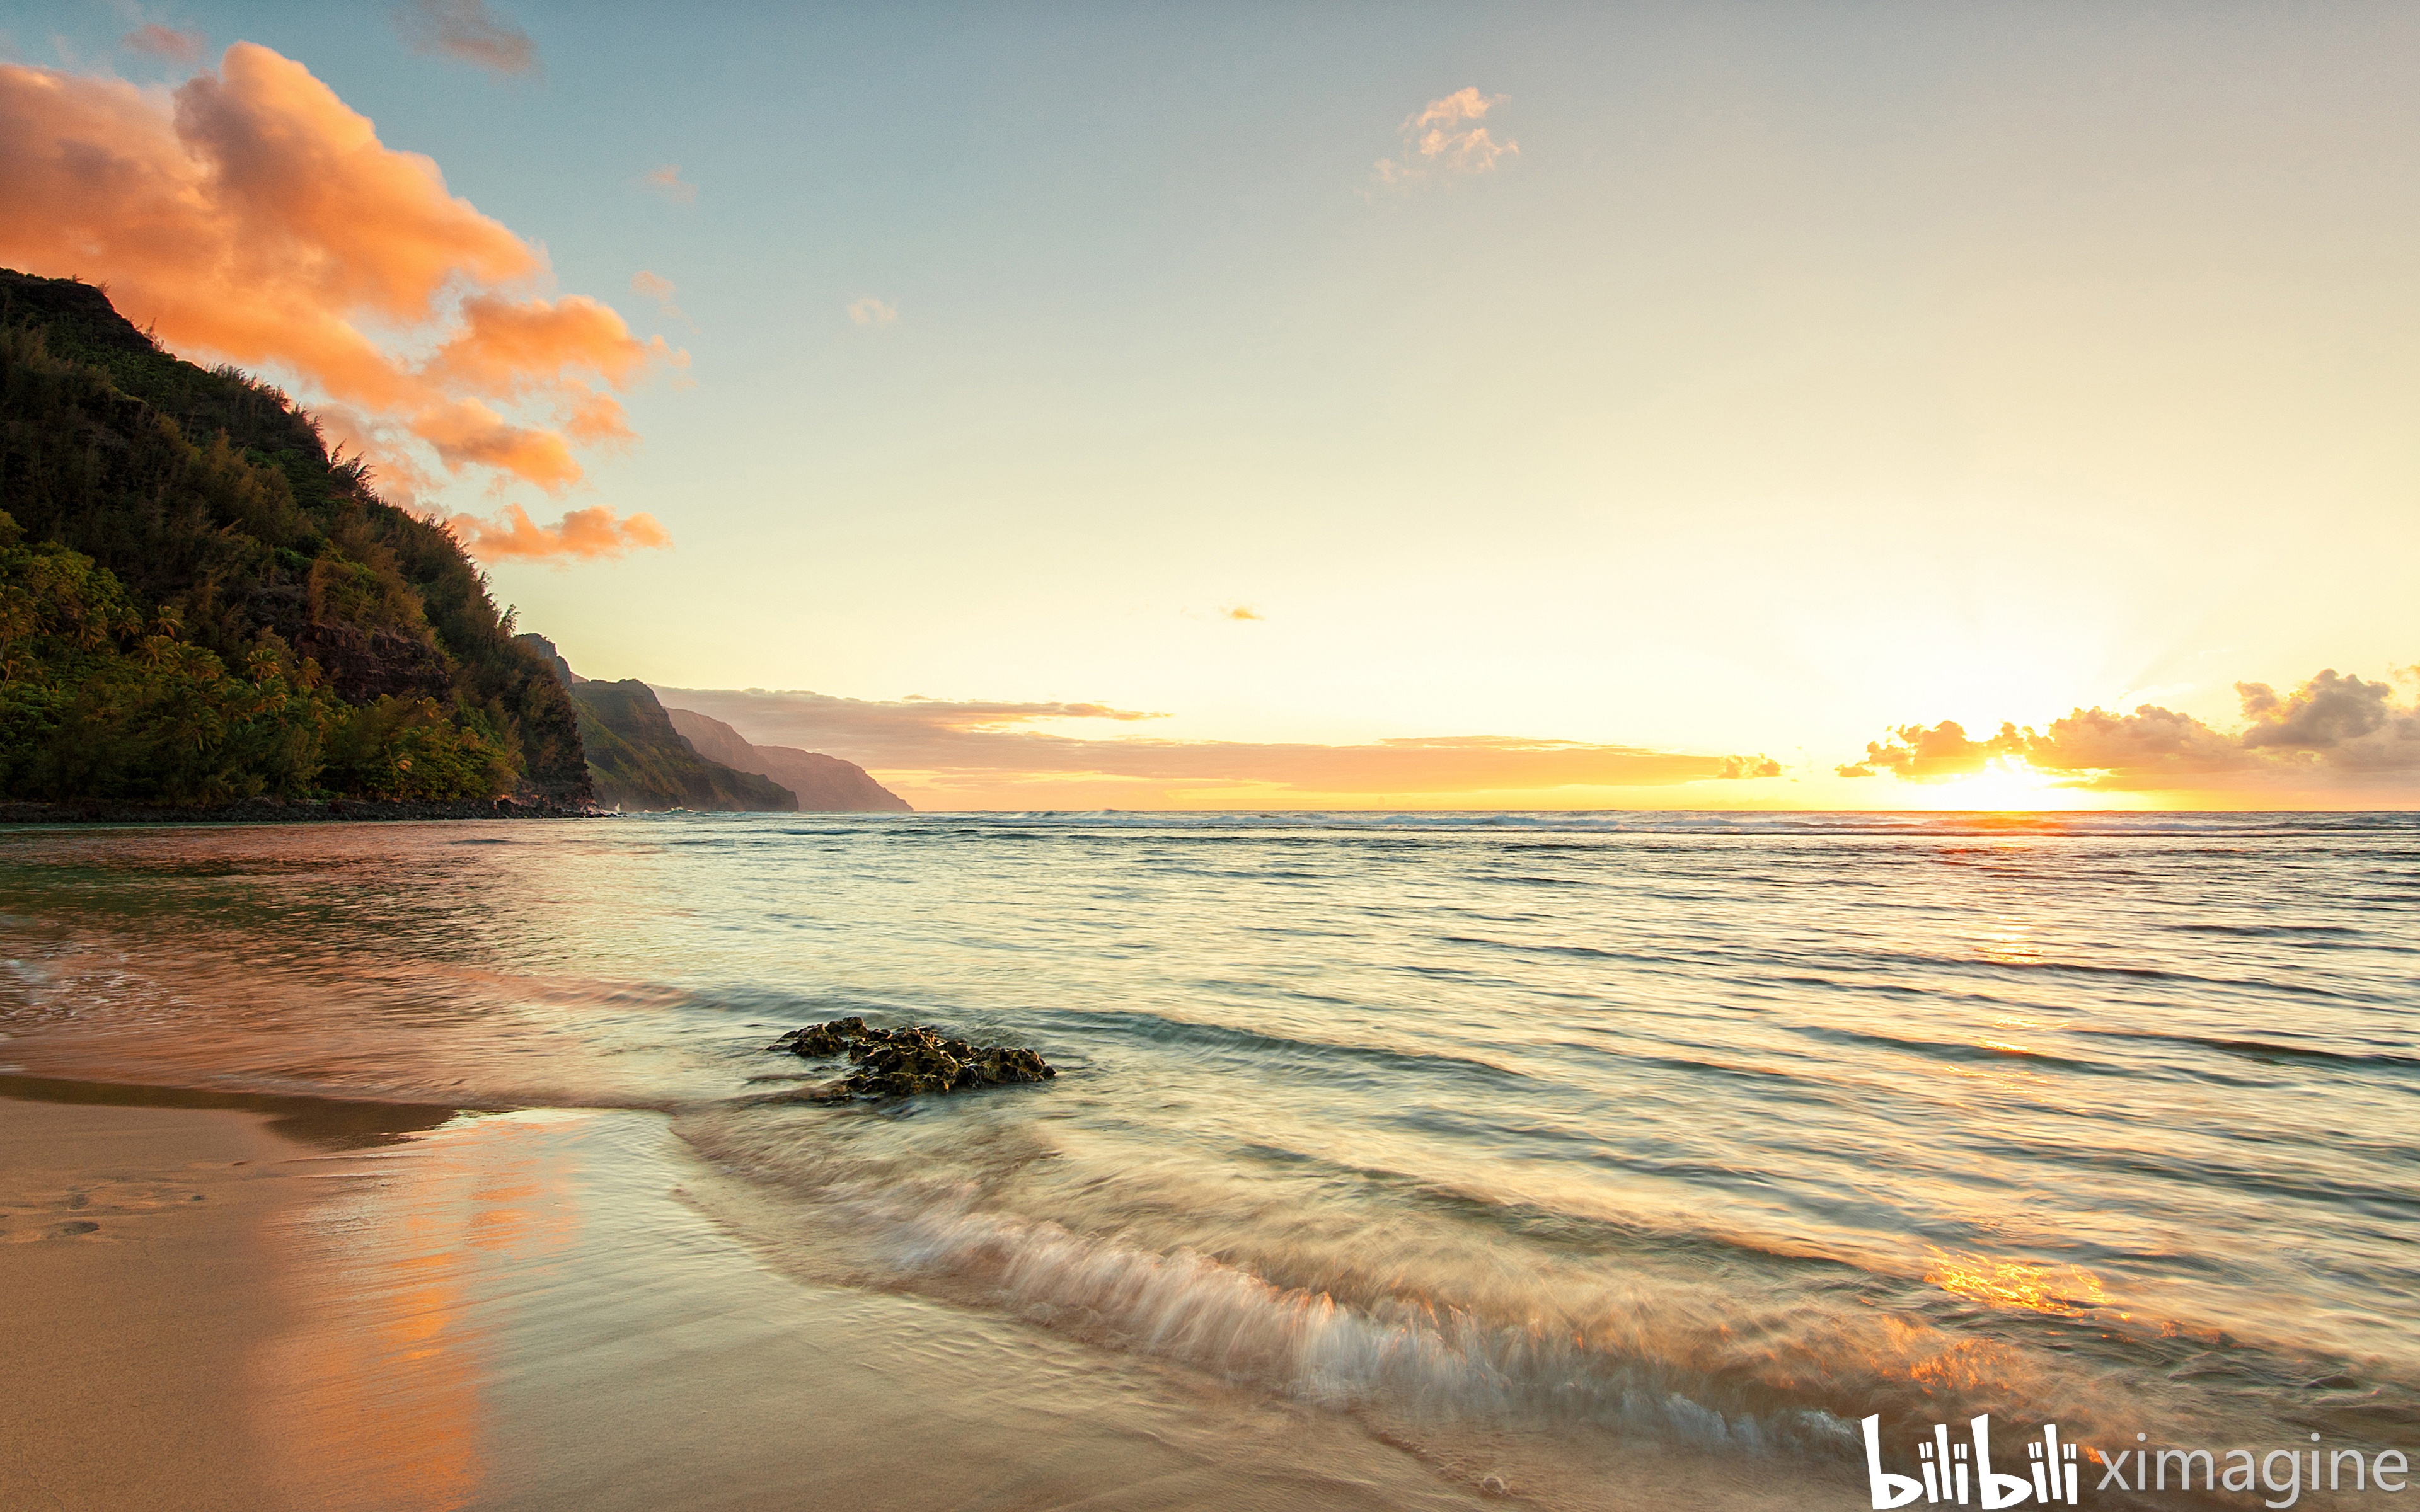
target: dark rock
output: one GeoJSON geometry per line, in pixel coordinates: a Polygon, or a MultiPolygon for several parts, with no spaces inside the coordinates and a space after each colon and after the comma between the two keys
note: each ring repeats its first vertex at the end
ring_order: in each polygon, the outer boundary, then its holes
{"type": "Polygon", "coordinates": [[[949,1052],[940,1037],[925,1029],[911,1029],[895,1034],[888,1041],[859,1047],[852,1057],[859,1068],[844,1080],[858,1093],[879,1096],[900,1096],[954,1090],[962,1063],[949,1052]]]}
{"type": "Polygon", "coordinates": [[[825,1024],[806,1026],[787,1032],[779,1038],[769,1049],[789,1051],[803,1057],[821,1057],[843,1054],[855,1042],[862,1040],[868,1031],[861,1017],[847,1017],[825,1024]]]}
{"type": "Polygon", "coordinates": [[[813,1059],[846,1055],[856,1068],[819,1094],[823,1100],[894,1097],[972,1089],[985,1087],[1054,1079],[1057,1072],[1032,1049],[975,1045],[926,1025],[894,1029],[867,1026],[861,1017],[853,1016],[789,1031],[767,1048],[813,1059]]]}
{"type": "Polygon", "coordinates": [[[962,1063],[957,1086],[962,1087],[1033,1082],[1055,1078],[1056,1072],[1035,1051],[1022,1048],[990,1047],[978,1050],[962,1063]]]}

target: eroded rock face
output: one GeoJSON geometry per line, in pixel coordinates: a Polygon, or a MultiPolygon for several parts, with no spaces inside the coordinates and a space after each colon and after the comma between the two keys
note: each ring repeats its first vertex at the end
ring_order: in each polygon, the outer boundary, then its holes
{"type": "Polygon", "coordinates": [[[943,1093],[1014,1083],[1037,1082],[1055,1077],[1057,1072],[1032,1049],[973,1045],[927,1025],[892,1030],[867,1026],[861,1017],[851,1016],[786,1032],[768,1048],[813,1059],[845,1055],[857,1068],[826,1089],[827,1097],[899,1097],[929,1092],[943,1093]]]}

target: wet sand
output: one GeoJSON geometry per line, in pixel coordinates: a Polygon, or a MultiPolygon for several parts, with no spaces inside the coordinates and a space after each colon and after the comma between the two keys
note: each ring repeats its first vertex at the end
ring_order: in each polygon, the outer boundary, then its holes
{"type": "Polygon", "coordinates": [[[224,1371],[272,1336],[278,1309],[254,1283],[268,1257],[262,1241],[271,1214],[289,1194],[275,1170],[293,1147],[267,1132],[261,1115],[216,1109],[87,1106],[0,1100],[0,1504],[11,1507],[242,1507],[262,1472],[238,1397],[224,1390],[224,1371]]]}
{"type": "Polygon", "coordinates": [[[1337,1417],[918,1298],[814,1287],[784,1275],[701,1213],[687,1184],[717,1180],[652,1113],[553,1111],[449,1119],[440,1110],[159,1093],[0,1077],[0,1504],[39,1508],[876,1507],[1450,1507],[1497,1504],[1475,1468],[1428,1463],[1337,1417]]]}

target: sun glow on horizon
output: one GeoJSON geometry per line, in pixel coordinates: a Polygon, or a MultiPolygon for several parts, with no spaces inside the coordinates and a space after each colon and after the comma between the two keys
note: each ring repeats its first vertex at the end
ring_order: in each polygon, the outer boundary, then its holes
{"type": "Polygon", "coordinates": [[[2069,779],[2035,769],[2023,756],[1994,756],[1978,772],[1925,785],[1916,809],[1959,811],[2063,811],[2109,806],[2105,799],[2080,790],[2069,779]]]}

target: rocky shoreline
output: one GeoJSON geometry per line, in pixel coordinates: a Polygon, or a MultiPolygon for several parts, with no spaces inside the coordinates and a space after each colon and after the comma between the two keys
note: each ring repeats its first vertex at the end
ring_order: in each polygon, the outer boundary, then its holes
{"type": "Polygon", "coordinates": [[[221,805],[158,805],[121,803],[0,802],[0,825],[138,824],[256,824],[454,820],[613,818],[616,815],[586,806],[563,806],[542,800],[486,799],[445,802],[345,799],[317,801],[257,799],[221,805]]]}

